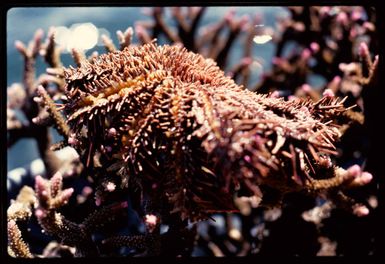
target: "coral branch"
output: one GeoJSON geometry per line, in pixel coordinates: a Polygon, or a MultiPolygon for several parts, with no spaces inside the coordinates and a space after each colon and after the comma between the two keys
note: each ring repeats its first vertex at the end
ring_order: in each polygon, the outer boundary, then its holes
{"type": "Polygon", "coordinates": [[[101,38],[105,47],[107,51],[108,52],[112,52],[116,51],[116,49],[115,45],[114,45],[112,40],[107,35],[103,34],[102,33],[101,38]]]}
{"type": "Polygon", "coordinates": [[[38,89],[39,96],[43,99],[42,104],[43,102],[43,106],[45,106],[47,110],[50,114],[52,118],[55,123],[55,126],[59,133],[66,138],[68,138],[69,134],[69,127],[67,126],[65,121],[61,115],[57,110],[53,101],[46,91],[43,86],[39,86],[38,89]]]}
{"type": "Polygon", "coordinates": [[[35,214],[40,224],[47,234],[53,235],[59,237],[63,243],[76,248],[76,255],[81,256],[94,256],[98,254],[96,246],[92,239],[91,234],[96,231],[96,229],[115,219],[117,210],[118,211],[128,207],[126,202],[106,206],[96,211],[80,224],[77,224],[66,219],[58,210],[68,202],[74,190],[71,188],[62,190],[62,175],[59,171],[48,181],[39,176],[36,177],[35,187],[36,195],[38,201],[35,214]]]}
{"type": "Polygon", "coordinates": [[[124,33],[122,31],[118,30],[117,33],[116,32],[119,42],[120,46],[120,50],[122,50],[127,47],[130,46],[134,32],[132,27],[128,27],[124,33]]]}
{"type": "Polygon", "coordinates": [[[35,80],[35,60],[39,52],[41,41],[43,34],[43,30],[38,30],[35,34],[33,40],[29,44],[27,48],[22,42],[18,41],[15,42],[15,46],[24,57],[24,75],[23,82],[26,89],[28,95],[33,95],[35,88],[34,84],[35,80]]]}
{"type": "Polygon", "coordinates": [[[34,257],[30,251],[28,244],[24,242],[21,232],[16,222],[17,221],[26,221],[31,217],[32,213],[32,207],[36,200],[33,190],[30,187],[24,186],[21,190],[15,201],[11,201],[11,204],[7,211],[7,216],[8,222],[7,226],[8,232],[8,245],[10,254],[15,257],[30,258],[34,257]]]}
{"type": "Polygon", "coordinates": [[[50,66],[54,68],[58,68],[62,67],[62,65],[60,57],[61,50],[60,49],[56,47],[54,39],[55,35],[55,28],[51,27],[48,32],[46,42],[43,47],[40,51],[40,56],[41,54],[44,58],[44,59],[50,66]]]}
{"type": "Polygon", "coordinates": [[[7,230],[8,228],[8,243],[10,252],[14,257],[29,258],[33,258],[33,256],[30,251],[28,245],[23,241],[21,233],[15,221],[16,220],[9,220],[7,230]]]}

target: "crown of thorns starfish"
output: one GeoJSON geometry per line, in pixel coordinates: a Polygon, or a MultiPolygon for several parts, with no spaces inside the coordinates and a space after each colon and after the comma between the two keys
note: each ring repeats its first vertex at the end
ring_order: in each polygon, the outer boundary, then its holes
{"type": "Polygon", "coordinates": [[[80,67],[65,69],[67,101],[64,110],[71,132],[70,143],[87,157],[86,163],[90,168],[96,161],[107,168],[108,173],[132,179],[145,192],[152,192],[154,188],[160,188],[165,199],[172,205],[172,212],[180,212],[182,217],[197,217],[208,212],[234,209],[232,198],[236,190],[244,189],[250,194],[261,198],[266,190],[274,189],[282,193],[304,189],[310,191],[328,188],[343,182],[337,177],[329,156],[337,153],[334,144],[341,136],[337,124],[346,121],[345,109],[342,101],[327,95],[317,102],[302,99],[290,101],[253,93],[236,84],[219,69],[214,61],[177,46],[159,46],[153,43],[140,46],[126,48],[122,51],[108,53],[89,61],[82,61],[80,67]]]}

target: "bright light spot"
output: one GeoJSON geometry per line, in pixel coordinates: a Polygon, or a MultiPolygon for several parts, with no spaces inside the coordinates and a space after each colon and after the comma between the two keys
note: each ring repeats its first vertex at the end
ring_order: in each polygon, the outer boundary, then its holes
{"type": "Polygon", "coordinates": [[[91,23],[84,23],[82,24],[74,24],[69,28],[61,26],[55,28],[56,32],[55,33],[55,42],[65,50],[70,53],[73,48],[80,51],[85,51],[93,48],[97,44],[99,39],[99,35],[101,35],[101,30],[104,34],[109,33],[104,29],[99,29],[91,23]]]}
{"type": "Polygon", "coordinates": [[[253,41],[257,44],[264,44],[271,40],[273,38],[269,35],[257,35],[259,36],[254,36],[253,41]]]}
{"type": "Polygon", "coordinates": [[[157,217],[156,216],[151,214],[147,214],[145,217],[145,222],[152,225],[156,225],[157,221],[157,217]]]}
{"type": "Polygon", "coordinates": [[[27,174],[27,170],[24,168],[17,168],[9,172],[8,173],[7,178],[11,180],[17,184],[20,184],[22,180],[23,176],[27,174]]]}
{"type": "Polygon", "coordinates": [[[63,47],[64,47],[68,46],[66,44],[71,37],[71,31],[67,28],[62,26],[60,27],[56,27],[55,30],[55,42],[59,45],[63,47]]]}
{"type": "Polygon", "coordinates": [[[35,160],[31,162],[30,166],[30,170],[32,175],[40,175],[45,172],[44,171],[45,169],[43,161],[40,159],[35,159],[35,160]]]}
{"type": "Polygon", "coordinates": [[[74,29],[72,38],[73,38],[71,42],[70,42],[73,46],[73,48],[76,48],[82,50],[90,49],[96,45],[98,37],[98,30],[93,24],[87,23],[89,24],[84,24],[79,26],[74,29]]]}

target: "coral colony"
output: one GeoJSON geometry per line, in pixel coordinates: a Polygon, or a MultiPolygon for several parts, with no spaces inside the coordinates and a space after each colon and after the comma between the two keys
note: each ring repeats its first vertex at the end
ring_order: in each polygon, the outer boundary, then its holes
{"type": "Polygon", "coordinates": [[[63,67],[60,60],[60,51],[54,43],[55,29],[49,30],[46,42],[42,43],[43,32],[38,30],[28,47],[18,41],[15,46],[25,58],[23,84],[13,84],[8,90],[7,124],[9,148],[23,136],[36,139],[46,172],[44,176],[33,174],[34,186],[23,186],[8,208],[8,252],[11,256],[24,258],[70,256],[146,256],[157,255],[190,256],[196,247],[208,255],[243,255],[263,253],[265,237],[254,228],[264,228],[252,219],[257,214],[268,221],[268,215],[283,207],[281,214],[272,217],[284,220],[287,204],[304,208],[303,201],[286,199],[296,194],[319,202],[299,212],[306,221],[319,229],[318,249],[311,254],[335,254],[335,242],[318,228],[334,209],[344,211],[356,218],[366,217],[375,206],[360,197],[355,199],[354,190],[370,185],[372,174],[364,171],[359,165],[339,166],[338,159],[341,155],[340,143],[351,128],[362,126],[364,120],[361,90],[375,86],[378,56],[373,63],[367,42],[355,43],[361,35],[372,35],[374,24],[362,17],[365,12],[362,8],[348,7],[335,15],[329,7],[291,8],[292,17],[281,22],[281,40],[276,35],[271,38],[279,44],[271,74],[265,73],[262,82],[254,88],[247,89],[251,74],[253,36],[261,29],[254,26],[261,18],[237,17],[232,10],[220,21],[196,32],[205,8],[188,8],[189,18],[185,19],[182,8],[173,8],[172,13],[179,26],[177,31],[167,25],[163,17],[163,8],[150,9],[149,15],[154,18],[154,25],[145,27],[141,22],[123,32],[118,31],[119,51],[108,37],[103,36],[107,53],[101,55],[93,54],[87,59],[81,50],[71,50],[77,67],[63,67]],[[283,57],[281,50],[286,41],[297,37],[307,33],[317,36],[331,34],[326,43],[318,43],[310,38],[300,53],[283,57]],[[310,57],[328,66],[314,71],[323,71],[328,81],[324,88],[316,90],[304,81],[308,70],[310,57]],[[39,253],[29,245],[26,226],[30,221],[52,240],[39,253]],[[228,55],[235,39],[246,35],[245,57],[226,74],[228,55]],[[342,41],[357,46],[357,57],[362,63],[341,63],[336,56],[342,41]],[[200,226],[208,226],[220,217],[225,217],[225,235],[220,243],[215,233],[198,231],[200,226]],[[40,53],[48,64],[47,73],[35,79],[35,60],[40,53]],[[73,148],[78,154],[75,158],[60,160],[55,151],[63,148],[73,148]],[[53,125],[63,137],[61,142],[53,143],[48,128],[53,125]],[[88,214],[80,220],[66,208],[80,209],[88,214]],[[160,33],[165,35],[171,45],[158,45],[156,39],[160,33]],[[321,32],[321,26],[339,27],[340,32],[321,32]],[[310,29],[303,23],[309,15],[317,26],[310,29]],[[18,120],[15,113],[20,110],[26,115],[27,123],[18,120]],[[238,215],[243,222],[241,229],[234,222],[232,215],[238,215]],[[219,39],[219,32],[226,27],[230,30],[228,36],[219,39]],[[340,75],[332,75],[337,64],[340,68],[340,75]],[[131,43],[135,33],[140,43],[131,43]],[[346,41],[345,31],[351,34],[346,41]]]}

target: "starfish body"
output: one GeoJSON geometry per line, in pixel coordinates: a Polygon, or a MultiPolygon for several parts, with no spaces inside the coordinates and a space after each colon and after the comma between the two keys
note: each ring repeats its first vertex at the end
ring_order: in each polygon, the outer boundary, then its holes
{"type": "Polygon", "coordinates": [[[156,192],[170,205],[172,213],[180,212],[182,218],[198,219],[209,212],[235,209],[232,200],[236,191],[246,190],[247,195],[255,195],[260,198],[266,190],[274,189],[281,193],[302,190],[312,191],[316,180],[334,178],[334,166],[325,161],[336,152],[334,144],[340,137],[337,121],[345,109],[341,100],[326,96],[317,102],[306,100],[285,101],[281,98],[272,98],[249,91],[238,85],[230,78],[225,76],[214,61],[177,46],[159,46],[153,43],[144,45],[102,55],[90,61],[82,61],[80,67],[65,70],[67,101],[64,110],[77,150],[84,154],[88,166],[95,165],[96,155],[103,168],[108,167],[108,174],[120,174],[130,178],[146,193],[154,196],[156,192]]]}

